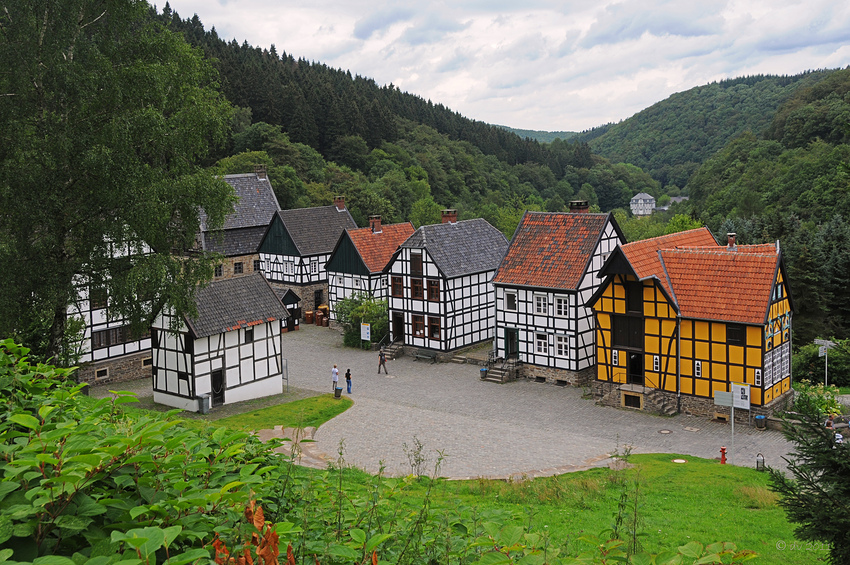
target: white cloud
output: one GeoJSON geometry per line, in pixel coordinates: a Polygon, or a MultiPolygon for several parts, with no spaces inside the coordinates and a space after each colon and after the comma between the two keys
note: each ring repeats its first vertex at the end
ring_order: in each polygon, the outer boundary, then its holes
{"type": "Polygon", "coordinates": [[[207,29],[215,26],[220,36],[264,48],[274,44],[279,51],[375,79],[380,84],[392,84],[477,120],[529,129],[579,130],[626,118],[676,92],[716,80],[749,74],[795,74],[809,69],[842,67],[850,64],[850,3],[827,0],[726,0],[722,2],[698,3],[675,0],[570,1],[532,0],[521,3],[511,0],[440,1],[417,4],[392,0],[384,2],[317,0],[308,4],[284,0],[245,0],[209,3],[198,0],[171,0],[171,7],[185,19],[197,13],[207,29]]]}

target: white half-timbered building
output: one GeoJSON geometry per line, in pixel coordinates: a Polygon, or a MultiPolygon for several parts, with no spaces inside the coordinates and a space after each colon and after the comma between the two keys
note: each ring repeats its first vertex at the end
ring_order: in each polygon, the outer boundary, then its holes
{"type": "MultiPolygon", "coordinates": [[[[151,361],[149,333],[145,332],[140,336],[133,336],[128,320],[114,312],[105,285],[98,281],[87,281],[82,277],[77,277],[77,299],[68,309],[68,318],[78,318],[84,325],[84,331],[78,350],[81,368],[77,376],[80,382],[103,382],[140,378],[150,374],[151,361]]],[[[136,242],[107,243],[106,254],[114,258],[129,258],[148,254],[153,251],[145,243],[136,242]]]]}
{"type": "Polygon", "coordinates": [[[362,293],[382,301],[389,297],[389,288],[384,270],[397,248],[415,232],[413,225],[409,222],[382,226],[380,216],[371,216],[369,228],[348,229],[343,232],[327,264],[328,280],[328,302],[331,320],[336,320],[335,306],[341,300],[362,293]]]}
{"type": "Polygon", "coordinates": [[[212,407],[281,393],[283,384],[283,361],[281,347],[281,328],[285,326],[288,313],[261,273],[241,277],[214,281],[196,293],[198,316],[193,319],[183,318],[175,327],[170,315],[160,314],[151,331],[153,400],[158,403],[189,411],[199,411],[199,395],[210,394],[212,407]]]}
{"type": "Polygon", "coordinates": [[[443,224],[421,226],[395,252],[386,269],[390,284],[389,315],[391,338],[393,342],[436,351],[451,351],[493,338],[495,303],[492,278],[508,246],[507,240],[502,233],[483,219],[457,221],[456,210],[445,210],[443,214],[443,224]]]}
{"type": "Polygon", "coordinates": [[[268,281],[275,287],[294,290],[302,297],[302,306],[308,310],[313,310],[321,304],[326,304],[328,280],[326,264],[344,230],[358,228],[345,205],[344,197],[336,196],[334,205],[310,208],[283,210],[276,213],[267,228],[258,248],[261,267],[268,281]]]}
{"type": "Polygon", "coordinates": [[[496,298],[495,351],[497,358],[518,360],[520,364],[519,375],[564,383],[588,382],[592,379],[595,362],[595,330],[593,312],[585,304],[602,282],[597,276],[606,258],[625,239],[612,214],[526,212],[517,228],[507,253],[494,278],[496,298]]]}

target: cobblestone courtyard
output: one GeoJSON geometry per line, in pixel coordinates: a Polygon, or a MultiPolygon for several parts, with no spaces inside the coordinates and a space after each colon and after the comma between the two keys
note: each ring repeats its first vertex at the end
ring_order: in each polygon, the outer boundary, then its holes
{"type": "MultiPolygon", "coordinates": [[[[579,470],[607,463],[608,454],[629,444],[633,453],[669,453],[717,459],[721,446],[731,447],[731,425],[690,416],[659,417],[642,412],[597,406],[593,401],[582,398],[582,390],[522,380],[502,385],[479,380],[479,366],[448,363],[431,363],[406,357],[387,362],[389,375],[377,374],[377,354],[343,347],[339,331],[302,324],[301,330],[283,335],[283,353],[288,362],[291,399],[332,391],[331,366],[338,363],[341,377],[349,367],[352,371],[354,407],[318,428],[311,451],[335,460],[339,442],[343,440],[345,461],[369,472],[376,472],[383,461],[388,474],[407,474],[411,470],[404,446],[412,449],[415,438],[424,445],[423,452],[432,466],[438,450],[445,455],[439,475],[452,478],[535,476],[579,470]]],[[[734,443],[734,463],[754,467],[757,453],[763,454],[767,465],[784,469],[783,457],[791,448],[780,432],[736,425],[734,443]]],[[[227,410],[239,412],[236,404],[227,410]]]]}

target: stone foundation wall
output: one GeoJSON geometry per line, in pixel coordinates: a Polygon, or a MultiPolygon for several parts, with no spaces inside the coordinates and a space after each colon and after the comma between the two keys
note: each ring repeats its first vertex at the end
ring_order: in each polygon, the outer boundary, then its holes
{"type": "Polygon", "coordinates": [[[149,349],[111,359],[87,363],[81,366],[77,374],[77,381],[97,385],[147,378],[150,379],[152,375],[152,365],[145,365],[143,361],[151,359],[151,352],[149,349]],[[101,373],[106,370],[106,376],[97,377],[101,373]]]}
{"type": "Polygon", "coordinates": [[[269,281],[270,285],[274,288],[284,291],[291,289],[297,295],[301,298],[300,306],[302,313],[309,310],[314,311],[318,305],[315,303],[314,294],[316,290],[322,290],[325,305],[327,303],[328,293],[328,287],[327,283],[317,283],[303,286],[293,285],[269,281]]]}
{"type": "Polygon", "coordinates": [[[590,385],[595,374],[595,367],[590,367],[577,372],[569,370],[546,367],[534,365],[523,364],[519,368],[517,377],[537,380],[543,378],[548,383],[560,385],[568,384],[575,387],[586,386],[590,385]]]}
{"type": "MultiPolygon", "coordinates": [[[[594,381],[591,386],[593,397],[598,404],[614,407],[623,407],[623,392],[641,397],[642,410],[655,413],[671,413],[677,409],[682,413],[714,419],[719,416],[724,417],[728,421],[731,416],[731,407],[715,406],[713,398],[707,398],[688,395],[681,395],[678,399],[676,393],[632,385],[624,385],[617,383],[594,381]]],[[[763,415],[767,418],[772,418],[775,412],[788,409],[793,401],[793,389],[763,406],[753,406],[750,410],[740,409],[735,410],[735,422],[746,423],[757,415],[763,415]]]]}

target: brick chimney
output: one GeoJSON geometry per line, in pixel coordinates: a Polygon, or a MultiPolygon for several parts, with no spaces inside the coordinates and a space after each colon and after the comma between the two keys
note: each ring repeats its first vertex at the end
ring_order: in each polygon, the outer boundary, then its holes
{"type": "Polygon", "coordinates": [[[258,179],[263,180],[267,178],[266,166],[263,164],[255,164],[254,171],[258,179]]]}
{"type": "Polygon", "coordinates": [[[442,223],[448,223],[452,224],[457,223],[457,209],[443,209],[442,212],[442,223]]]}
{"type": "Polygon", "coordinates": [[[732,232],[728,232],[730,233],[727,233],[727,249],[732,250],[736,249],[736,233],[732,232]]]}
{"type": "Polygon", "coordinates": [[[381,215],[373,215],[369,217],[369,225],[371,229],[372,233],[382,233],[381,222],[381,215]]]}
{"type": "Polygon", "coordinates": [[[589,213],[589,202],[586,200],[575,200],[569,202],[569,206],[570,212],[575,213],[589,213]]]}
{"type": "Polygon", "coordinates": [[[334,197],[334,205],[337,207],[338,211],[345,211],[346,207],[345,206],[345,197],[340,195],[334,197]]]}

